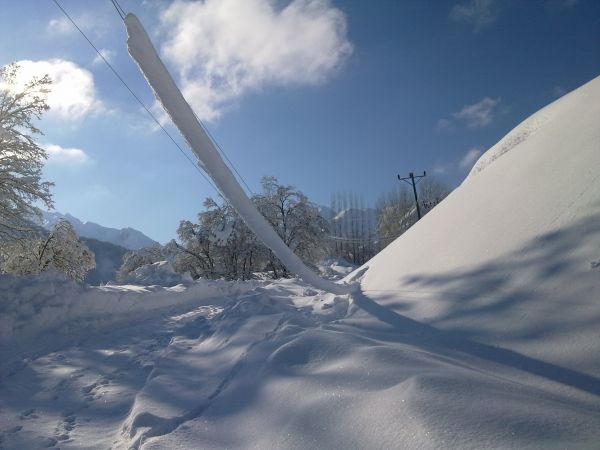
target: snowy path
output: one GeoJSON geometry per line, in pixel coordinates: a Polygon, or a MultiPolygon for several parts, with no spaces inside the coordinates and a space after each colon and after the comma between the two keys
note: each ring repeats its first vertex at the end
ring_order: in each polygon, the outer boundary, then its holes
{"type": "MultiPolygon", "coordinates": [[[[287,288],[276,287],[270,290],[259,288],[237,296],[214,298],[215,305],[190,306],[163,317],[158,312],[141,321],[109,323],[85,331],[76,323],[65,325],[73,327],[74,332],[46,333],[43,340],[35,340],[15,348],[3,347],[0,368],[0,449],[45,448],[137,448],[148,439],[167,434],[200,415],[221,393],[242,367],[254,347],[273,338],[284,322],[284,315],[303,309],[292,305],[287,288]],[[284,296],[276,301],[272,295],[284,296]]],[[[170,291],[171,297],[186,296],[185,292],[170,291]]],[[[99,302],[98,293],[91,290],[86,293],[99,302]]],[[[336,313],[334,308],[324,310],[324,317],[336,313]]],[[[124,291],[125,298],[137,289],[130,287],[124,291]]],[[[296,288],[300,294],[307,289],[302,286],[296,288]]]]}
{"type": "Polygon", "coordinates": [[[60,336],[30,345],[26,356],[21,352],[0,363],[0,448],[91,448],[95,449],[224,448],[559,448],[572,445],[592,449],[600,428],[600,394],[596,378],[499,348],[473,342],[404,317],[360,294],[350,299],[316,292],[305,285],[289,279],[226,298],[215,298],[213,304],[193,305],[179,311],[137,322],[60,336]]]}
{"type": "Polygon", "coordinates": [[[142,389],[148,377],[172,341],[184,336],[200,336],[210,329],[209,322],[218,310],[209,306],[197,308],[186,316],[152,320],[138,325],[128,325],[118,329],[113,328],[85,336],[75,336],[75,341],[65,345],[64,338],[48,344],[49,349],[31,349],[34,353],[22,361],[5,362],[2,366],[2,383],[0,387],[1,422],[0,447],[11,448],[37,448],[59,446],[65,448],[104,447],[109,430],[114,435],[113,442],[118,438],[118,431],[136,399],[137,392],[142,389]]]}

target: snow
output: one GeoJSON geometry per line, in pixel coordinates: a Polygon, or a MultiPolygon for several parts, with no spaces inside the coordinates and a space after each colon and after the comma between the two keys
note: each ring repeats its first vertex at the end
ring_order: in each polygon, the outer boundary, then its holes
{"type": "Polygon", "coordinates": [[[224,162],[211,139],[201,125],[160,59],[139,19],[134,14],[128,14],[124,19],[128,34],[128,45],[129,53],[136,62],[159,100],[199,161],[200,166],[206,171],[221,192],[260,240],[272,251],[291,273],[297,274],[315,287],[339,294],[348,293],[351,287],[331,282],[320,277],[307,268],[298,256],[290,250],[246,195],[229,168],[224,162]]]}
{"type": "MultiPolygon", "coordinates": [[[[360,282],[361,289],[345,295],[325,293],[298,279],[243,282],[188,280],[173,287],[131,285],[91,287],[79,286],[52,273],[33,278],[0,277],[0,447],[10,449],[58,447],[65,449],[214,449],[387,448],[534,449],[597,448],[600,441],[600,310],[598,302],[600,254],[600,81],[599,77],[533,115],[482,156],[467,180],[424,218],[365,265],[346,275],[346,282],[360,282]]],[[[322,266],[338,273],[348,269],[332,260],[322,266]]],[[[169,273],[169,268],[159,264],[148,271],[169,273]]]]}
{"type": "Polygon", "coordinates": [[[354,270],[355,270],[357,266],[352,264],[343,258],[339,257],[337,258],[328,258],[320,262],[317,266],[322,276],[326,278],[334,280],[338,280],[343,278],[354,270]]]}
{"type": "Polygon", "coordinates": [[[130,273],[125,281],[128,284],[148,286],[157,285],[170,287],[182,284],[188,284],[193,282],[192,277],[187,273],[182,274],[175,272],[175,271],[170,263],[166,261],[161,261],[154,263],[141,266],[130,273]]]}
{"type": "Polygon", "coordinates": [[[364,293],[381,304],[412,318],[478,341],[507,348],[564,367],[574,367],[588,374],[600,374],[600,309],[598,305],[599,272],[590,269],[600,252],[600,77],[559,99],[528,118],[482,156],[467,179],[414,227],[361,268],[364,273],[361,284],[364,293]]]}
{"type": "Polygon", "coordinates": [[[213,302],[215,298],[227,297],[252,289],[255,285],[251,282],[233,282],[204,280],[193,284],[179,284],[171,287],[130,285],[83,286],[70,281],[59,272],[50,271],[35,277],[15,277],[0,274],[0,343],[13,345],[21,340],[42,335],[47,332],[71,333],[73,329],[82,330],[91,330],[151,314],[163,314],[167,310],[213,302]]]}

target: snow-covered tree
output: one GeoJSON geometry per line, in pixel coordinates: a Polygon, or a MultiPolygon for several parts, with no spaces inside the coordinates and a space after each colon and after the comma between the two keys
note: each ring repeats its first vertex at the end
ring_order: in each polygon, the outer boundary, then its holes
{"type": "Polygon", "coordinates": [[[18,64],[11,64],[0,68],[0,241],[6,242],[19,238],[23,238],[24,234],[32,229],[30,220],[32,216],[41,216],[40,204],[52,208],[52,201],[50,191],[51,183],[42,180],[42,169],[48,154],[34,141],[34,136],[42,133],[34,124],[34,119],[40,119],[43,113],[49,108],[45,100],[51,82],[50,77],[34,78],[21,87],[17,85],[18,64]]]}
{"type": "MultiPolygon", "coordinates": [[[[177,230],[179,242],[172,243],[178,251],[173,266],[177,272],[189,272],[193,278],[205,277],[210,278],[243,279],[251,278],[256,272],[272,271],[274,277],[287,276],[286,270],[269,249],[257,239],[230,204],[226,203],[220,204],[209,197],[204,203],[205,210],[198,215],[198,224],[184,219],[177,230]]],[[[290,186],[281,186],[274,177],[264,177],[263,182],[263,193],[254,197],[252,200],[288,246],[307,263],[313,263],[326,254],[326,233],[327,225],[316,207],[312,205],[304,195],[290,186]]]]}
{"type": "Polygon", "coordinates": [[[52,268],[64,273],[73,280],[82,281],[87,273],[95,267],[94,253],[79,239],[72,226],[67,220],[61,219],[47,236],[41,239],[17,239],[2,248],[2,271],[16,275],[25,275],[38,274],[52,268]]]}
{"type": "Polygon", "coordinates": [[[197,224],[185,220],[181,222],[177,232],[181,244],[177,244],[179,252],[174,264],[175,269],[180,272],[189,272],[194,278],[203,277],[214,278],[223,277],[229,279],[249,279],[254,271],[259,270],[258,265],[266,251],[232,207],[228,203],[220,204],[208,197],[204,203],[205,210],[199,214],[197,224]]]}
{"type": "Polygon", "coordinates": [[[365,206],[363,198],[355,193],[343,192],[333,193],[331,198],[330,239],[330,256],[343,259],[354,264],[362,265],[377,253],[377,241],[373,210],[365,206]]]}
{"type": "MultiPolygon", "coordinates": [[[[401,186],[399,190],[391,192],[381,196],[378,201],[377,207],[378,219],[378,232],[382,249],[386,246],[416,223],[418,219],[417,213],[414,201],[414,194],[409,186],[401,186]]],[[[426,178],[421,179],[418,185],[418,195],[421,213],[424,216],[449,194],[450,190],[447,185],[434,177],[428,175],[426,178]]]]}
{"type": "Polygon", "coordinates": [[[156,246],[147,247],[127,252],[123,257],[123,263],[117,272],[117,280],[121,281],[126,280],[131,272],[142,266],[165,260],[165,251],[163,247],[159,245],[154,245],[156,246]]]}
{"type": "MultiPolygon", "coordinates": [[[[263,177],[262,181],[263,193],[254,197],[254,201],[257,207],[288,247],[293,251],[306,263],[314,263],[326,254],[328,225],[324,218],[320,214],[318,207],[311,204],[306,196],[292,186],[280,185],[276,177],[263,177]]],[[[286,276],[288,271],[269,250],[269,265],[273,271],[274,277],[278,277],[279,273],[286,276]]]]}

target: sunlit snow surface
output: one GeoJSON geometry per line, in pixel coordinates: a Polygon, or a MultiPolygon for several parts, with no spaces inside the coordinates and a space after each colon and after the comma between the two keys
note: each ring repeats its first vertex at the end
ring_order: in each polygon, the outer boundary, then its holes
{"type": "Polygon", "coordinates": [[[347,281],[360,280],[362,291],[349,295],[326,294],[296,280],[248,282],[200,281],[172,286],[79,287],[49,274],[38,279],[0,278],[0,447],[11,449],[54,447],[68,448],[221,449],[302,449],[307,448],[368,449],[599,448],[600,440],[600,79],[595,80],[542,110],[510,133],[483,157],[467,180],[419,223],[363,267],[347,276],[347,281]]]}

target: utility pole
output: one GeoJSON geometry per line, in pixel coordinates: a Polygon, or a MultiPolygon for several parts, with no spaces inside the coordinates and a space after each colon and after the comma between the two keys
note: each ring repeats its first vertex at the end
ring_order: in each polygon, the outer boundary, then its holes
{"type": "Polygon", "coordinates": [[[418,200],[416,185],[420,180],[422,178],[426,176],[426,172],[424,170],[423,175],[419,175],[415,176],[411,171],[408,177],[401,178],[399,174],[397,176],[400,181],[404,181],[407,183],[412,185],[418,217],[419,221],[421,217],[421,213],[418,200]]]}

